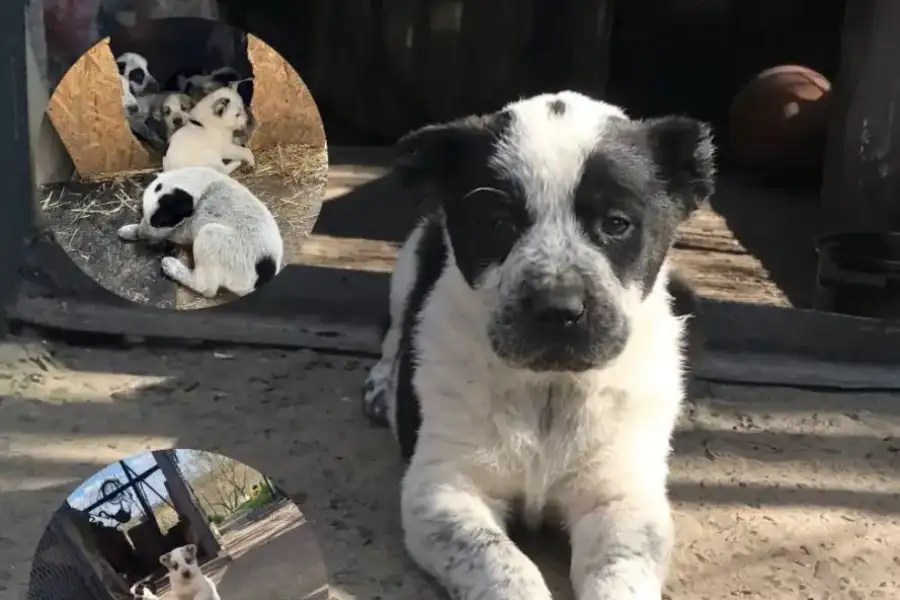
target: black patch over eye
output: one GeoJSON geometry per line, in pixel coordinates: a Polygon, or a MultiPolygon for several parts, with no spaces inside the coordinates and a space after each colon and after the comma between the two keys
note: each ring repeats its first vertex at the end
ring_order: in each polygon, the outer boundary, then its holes
{"type": "Polygon", "coordinates": [[[600,227],[604,234],[610,237],[617,238],[623,237],[629,233],[633,226],[631,222],[626,216],[615,212],[607,215],[601,219],[600,227]]]}
{"type": "Polygon", "coordinates": [[[466,193],[457,201],[450,203],[446,206],[449,231],[458,265],[469,283],[473,284],[487,267],[502,263],[530,225],[530,220],[523,201],[507,190],[486,186],[477,188],[466,193]]]}
{"type": "Polygon", "coordinates": [[[128,75],[129,80],[139,85],[143,83],[145,79],[145,75],[142,69],[136,69],[132,71],[128,75]]]}

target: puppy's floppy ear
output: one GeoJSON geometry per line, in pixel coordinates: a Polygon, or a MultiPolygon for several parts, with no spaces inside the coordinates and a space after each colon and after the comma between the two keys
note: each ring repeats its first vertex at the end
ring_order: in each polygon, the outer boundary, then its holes
{"type": "Polygon", "coordinates": [[[681,204],[684,219],[688,216],[713,194],[715,187],[716,166],[715,161],[716,152],[711,126],[694,118],[679,116],[666,116],[638,122],[638,128],[656,166],[658,175],[666,184],[668,193],[681,204]]]}
{"type": "Polygon", "coordinates": [[[183,547],[183,551],[185,556],[188,560],[192,560],[196,558],[197,552],[197,546],[194,544],[189,544],[183,547]]]}
{"type": "Polygon", "coordinates": [[[217,117],[221,117],[230,103],[230,99],[226,97],[215,100],[212,109],[213,114],[217,117]]]}
{"type": "Polygon", "coordinates": [[[167,228],[174,227],[193,214],[194,210],[194,196],[180,188],[175,188],[158,197],[158,206],[156,210],[150,218],[149,223],[153,228],[167,228]]]}
{"type": "Polygon", "coordinates": [[[509,112],[503,111],[484,115],[473,115],[445,123],[425,126],[409,133],[399,139],[395,145],[396,156],[395,171],[403,184],[412,185],[430,181],[437,181],[452,176],[474,148],[480,143],[488,144],[500,137],[512,118],[509,112]]]}
{"type": "Polygon", "coordinates": [[[167,568],[167,569],[171,567],[171,560],[170,553],[167,553],[160,556],[159,557],[159,561],[163,566],[167,568]]]}

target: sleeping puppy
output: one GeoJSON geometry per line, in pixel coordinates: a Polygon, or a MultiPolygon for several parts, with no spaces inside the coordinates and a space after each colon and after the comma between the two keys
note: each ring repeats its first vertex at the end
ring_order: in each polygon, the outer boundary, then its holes
{"type": "Polygon", "coordinates": [[[177,548],[159,557],[160,563],[167,569],[171,592],[176,600],[221,600],[215,584],[209,577],[204,575],[197,561],[197,548],[193,543],[177,548]]]}
{"type": "Polygon", "coordinates": [[[458,600],[549,600],[553,597],[537,566],[508,537],[509,520],[537,528],[548,522],[568,532],[572,551],[570,579],[577,600],[660,600],[675,538],[666,485],[670,442],[684,394],[684,317],[676,315],[669,289],[669,254],[677,228],[713,192],[715,167],[710,127],[686,116],[633,120],[620,108],[571,91],[522,99],[494,113],[426,127],[400,139],[397,175],[406,186],[435,200],[438,208],[416,226],[398,254],[390,286],[390,318],[379,359],[365,384],[364,409],[371,418],[389,424],[409,465],[402,482],[401,514],[406,546],[412,558],[458,600]]]}
{"type": "Polygon", "coordinates": [[[168,241],[192,248],[194,268],[190,268],[175,257],[167,256],[162,259],[162,270],[165,275],[184,286],[206,297],[214,297],[222,287],[242,297],[271,280],[282,268],[283,242],[277,223],[268,208],[245,187],[230,177],[209,167],[186,167],[162,173],[153,180],[144,191],[142,201],[143,216],[140,222],[123,226],[117,232],[123,241],[168,241]]]}
{"type": "Polygon", "coordinates": [[[239,167],[242,161],[255,167],[255,160],[252,152],[247,148],[234,142],[235,132],[246,128],[248,124],[248,117],[242,100],[235,90],[227,86],[218,89],[205,97],[194,106],[190,113],[188,122],[173,134],[163,160],[163,170],[167,171],[192,166],[203,166],[216,169],[226,174],[230,174],[239,167]]]}

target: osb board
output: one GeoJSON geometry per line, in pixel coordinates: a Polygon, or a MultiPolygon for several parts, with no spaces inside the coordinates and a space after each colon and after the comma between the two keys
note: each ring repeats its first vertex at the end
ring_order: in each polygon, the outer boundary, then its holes
{"type": "Polygon", "coordinates": [[[255,151],[269,148],[279,144],[303,144],[316,147],[325,147],[325,132],[315,103],[309,91],[301,79],[302,75],[297,73],[276,51],[253,35],[248,35],[248,53],[254,74],[254,95],[251,107],[258,124],[250,143],[250,148],[255,151]]]}
{"type": "Polygon", "coordinates": [[[152,166],[153,160],[131,133],[122,112],[121,90],[114,58],[108,44],[108,39],[104,39],[83,55],[67,73],[50,99],[48,113],[74,163],[79,174],[86,175],[119,171],[129,169],[142,169],[152,166]]]}
{"type": "MultiPolygon", "coordinates": [[[[107,39],[100,42],[81,57],[65,76],[51,99],[48,111],[52,121],[71,156],[81,177],[94,177],[103,174],[142,169],[158,165],[159,159],[148,154],[130,132],[121,110],[121,91],[114,59],[107,39]]],[[[280,55],[262,41],[250,34],[248,44],[249,58],[254,70],[254,97],[250,107],[259,124],[249,144],[254,153],[280,146],[300,145],[325,148],[324,129],[313,99],[300,77],[280,55]]]]}

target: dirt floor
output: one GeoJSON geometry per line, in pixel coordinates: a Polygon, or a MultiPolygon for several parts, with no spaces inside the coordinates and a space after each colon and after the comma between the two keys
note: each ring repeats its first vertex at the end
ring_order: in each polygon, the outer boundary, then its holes
{"type": "MultiPolygon", "coordinates": [[[[235,298],[224,293],[212,300],[206,299],[164,277],[160,270],[161,256],[173,255],[185,260],[190,259],[187,249],[166,245],[149,246],[142,243],[123,243],[115,233],[123,225],[140,221],[141,190],[154,178],[154,172],[139,172],[96,182],[77,182],[48,186],[43,190],[41,206],[45,224],[72,260],[85,272],[107,289],[133,302],[163,308],[193,309],[211,306],[235,298]]],[[[240,170],[234,175],[272,210],[284,238],[286,263],[294,262],[303,242],[313,228],[321,206],[327,179],[327,155],[323,147],[283,147],[277,146],[257,156],[257,168],[253,171],[240,170]]]]}
{"type": "MultiPolygon", "coordinates": [[[[215,582],[222,597],[228,600],[256,600],[263,598],[274,600],[315,600],[326,597],[327,577],[325,566],[313,532],[296,506],[285,500],[264,516],[224,535],[221,542],[228,559],[217,559],[204,565],[203,572],[215,582]],[[285,556],[293,557],[292,561],[284,561],[285,556]]],[[[159,587],[160,600],[177,600],[167,585],[159,587]]]]}
{"type": "MultiPolygon", "coordinates": [[[[440,597],[403,554],[396,491],[403,468],[388,432],[371,426],[360,416],[359,390],[370,361],[305,352],[264,351],[238,348],[205,350],[79,348],[38,341],[13,340],[0,346],[0,500],[9,523],[0,535],[0,589],[24,592],[32,550],[59,498],[100,467],[123,456],[159,447],[192,447],[225,454],[267,472],[295,498],[315,535],[327,565],[331,598],[421,600],[440,597]]],[[[686,407],[675,442],[670,484],[680,539],[667,592],[670,600],[827,600],[900,598],[900,395],[818,393],[775,388],[737,388],[703,384],[686,407]]],[[[536,537],[526,541],[563,599],[571,597],[566,589],[564,552],[536,537]]],[[[284,549],[271,552],[274,562],[301,573],[302,551],[284,549]]]]}

